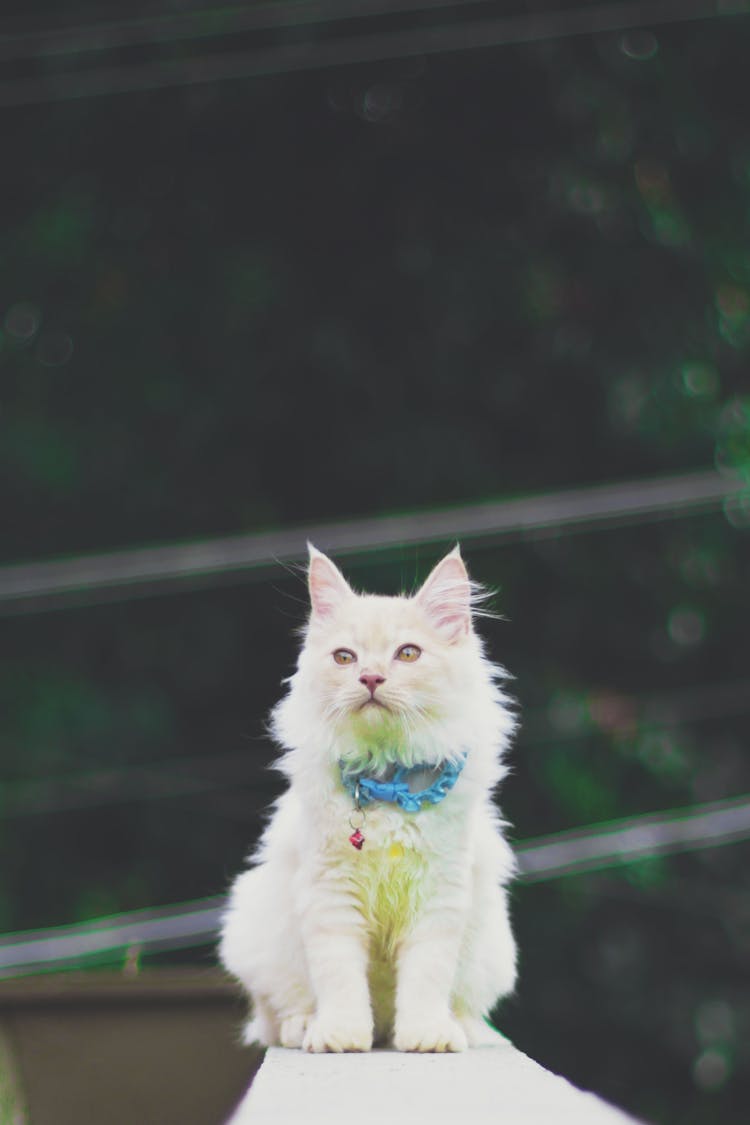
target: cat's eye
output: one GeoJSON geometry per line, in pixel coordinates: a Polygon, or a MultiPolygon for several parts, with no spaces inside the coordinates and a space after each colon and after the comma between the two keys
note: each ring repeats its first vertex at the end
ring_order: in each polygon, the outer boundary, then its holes
{"type": "Polygon", "coordinates": [[[411,644],[407,644],[400,647],[396,653],[396,659],[405,662],[413,662],[417,660],[421,654],[422,650],[417,645],[411,644]]]}
{"type": "Polygon", "coordinates": [[[335,662],[340,665],[348,665],[356,661],[356,655],[350,650],[342,648],[334,651],[333,656],[335,662]]]}

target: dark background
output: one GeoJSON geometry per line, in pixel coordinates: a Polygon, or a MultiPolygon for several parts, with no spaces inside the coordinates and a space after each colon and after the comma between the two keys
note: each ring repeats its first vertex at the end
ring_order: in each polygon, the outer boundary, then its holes
{"type": "MultiPolygon", "coordinates": [[[[2,229],[0,233],[0,480],[4,563],[400,511],[718,467],[750,477],[750,123],[747,76],[750,18],[738,16],[349,65],[315,68],[315,44],[487,18],[544,6],[469,3],[350,28],[351,20],[310,33],[312,68],[222,82],[178,81],[164,89],[138,90],[138,75],[196,51],[195,43],[122,44],[97,58],[40,54],[16,35],[64,25],[58,9],[9,5],[0,86],[2,229]],[[118,95],[70,96],[100,64],[124,87],[118,95]]],[[[263,721],[292,665],[306,598],[301,574],[280,566],[272,576],[145,598],[122,589],[116,601],[4,616],[0,633],[0,930],[40,927],[220,893],[242,863],[277,787],[263,721]]],[[[482,625],[493,655],[511,670],[523,720],[502,802],[516,839],[748,792],[748,508],[695,515],[466,546],[472,576],[498,590],[494,605],[506,619],[482,625]]],[[[748,1098],[750,844],[736,843],[516,888],[515,915],[522,955],[521,986],[498,1020],[523,1051],[655,1123],[744,1123],[748,1098]]],[[[393,593],[424,576],[446,543],[358,556],[342,564],[356,586],[393,593]]],[[[307,36],[287,3],[287,27],[201,38],[213,59],[234,49],[282,48],[307,36]]],[[[191,5],[149,6],[150,14],[192,13],[191,5]]],[[[114,7],[79,21],[123,17],[114,7]]]]}

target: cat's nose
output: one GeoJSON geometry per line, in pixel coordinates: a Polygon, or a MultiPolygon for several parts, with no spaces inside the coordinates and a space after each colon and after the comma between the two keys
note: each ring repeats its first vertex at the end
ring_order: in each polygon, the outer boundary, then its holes
{"type": "Polygon", "coordinates": [[[376,688],[386,680],[382,675],[370,673],[363,673],[359,678],[359,682],[368,688],[368,689],[372,698],[374,696],[376,688]]]}

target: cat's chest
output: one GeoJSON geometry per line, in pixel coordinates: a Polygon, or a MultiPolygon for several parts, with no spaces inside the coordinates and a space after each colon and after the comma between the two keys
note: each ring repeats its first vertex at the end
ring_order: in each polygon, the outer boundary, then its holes
{"type": "Polygon", "coordinates": [[[347,887],[368,928],[375,952],[390,958],[400,937],[418,916],[424,903],[433,899],[443,885],[462,881],[456,868],[463,869],[467,864],[466,843],[467,810],[454,798],[416,813],[410,813],[388,804],[374,803],[365,810],[357,810],[345,795],[336,795],[319,824],[322,853],[318,853],[325,869],[337,872],[337,879],[347,887]],[[354,844],[350,839],[358,829],[359,835],[354,844]]]}
{"type": "Polygon", "coordinates": [[[362,850],[352,857],[348,865],[350,883],[360,911],[367,923],[377,947],[387,953],[418,913],[423,902],[430,897],[434,866],[424,852],[394,837],[388,842],[365,841],[362,850]]]}
{"type": "Polygon", "coordinates": [[[425,897],[431,896],[452,851],[449,841],[452,834],[451,818],[441,815],[442,810],[431,809],[414,816],[396,809],[378,807],[368,810],[360,829],[362,840],[359,848],[353,846],[348,838],[343,857],[348,875],[357,892],[364,913],[386,929],[398,930],[404,921],[412,917],[425,897]]]}

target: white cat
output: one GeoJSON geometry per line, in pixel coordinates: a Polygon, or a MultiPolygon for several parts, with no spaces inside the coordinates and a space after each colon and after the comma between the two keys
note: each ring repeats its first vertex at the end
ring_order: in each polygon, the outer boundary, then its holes
{"type": "Polygon", "coordinates": [[[249,868],[234,882],[224,920],[220,949],[222,962],[250,993],[254,1016],[246,1027],[245,1041],[322,1051],[367,1051],[375,1041],[406,1051],[457,1051],[499,1039],[483,1019],[515,983],[515,946],[509,923],[505,887],[515,869],[491,795],[504,772],[500,759],[514,724],[498,682],[504,673],[486,659],[471,620],[472,586],[457,548],[444,557],[414,597],[357,596],[328,557],[311,547],[309,573],[311,613],[296,671],[272,718],[273,733],[287,749],[280,766],[289,781],[249,868]]]}

